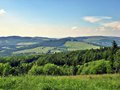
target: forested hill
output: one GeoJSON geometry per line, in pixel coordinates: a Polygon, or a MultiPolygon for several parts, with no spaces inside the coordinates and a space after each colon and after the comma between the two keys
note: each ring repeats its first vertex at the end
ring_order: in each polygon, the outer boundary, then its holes
{"type": "Polygon", "coordinates": [[[99,49],[81,50],[68,52],[64,52],[52,54],[33,55],[17,56],[1,57],[0,60],[0,74],[1,76],[16,75],[32,74],[33,75],[72,75],[89,74],[97,74],[114,73],[120,73],[120,46],[119,48],[115,41],[113,41],[112,47],[104,47],[99,49]]]}
{"type": "Polygon", "coordinates": [[[45,54],[50,53],[63,52],[79,50],[92,49],[92,48],[95,49],[99,48],[101,46],[107,47],[108,46],[112,46],[111,42],[114,40],[116,41],[119,46],[120,44],[120,37],[114,37],[100,36],[96,36],[80,37],[71,37],[56,39],[58,38],[54,38],[38,37],[26,37],[14,36],[11,36],[7,37],[0,37],[0,56],[18,55],[23,54],[43,54],[43,53],[45,54]]]}

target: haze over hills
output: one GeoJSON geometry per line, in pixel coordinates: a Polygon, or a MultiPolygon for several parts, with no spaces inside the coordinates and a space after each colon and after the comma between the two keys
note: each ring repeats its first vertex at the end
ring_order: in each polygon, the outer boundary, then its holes
{"type": "Polygon", "coordinates": [[[119,46],[120,44],[120,37],[104,36],[94,36],[78,37],[73,37],[59,38],[61,39],[55,38],[39,37],[27,37],[13,36],[9,36],[7,37],[0,37],[0,54],[1,56],[4,55],[22,54],[36,54],[49,53],[62,52],[78,50],[90,49],[94,48],[95,49],[99,48],[101,46],[109,46],[113,45],[110,43],[114,40],[116,41],[119,46]]]}

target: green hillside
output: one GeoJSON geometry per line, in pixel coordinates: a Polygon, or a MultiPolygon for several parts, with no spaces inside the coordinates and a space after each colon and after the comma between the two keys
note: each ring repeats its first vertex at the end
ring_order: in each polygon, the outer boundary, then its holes
{"type": "Polygon", "coordinates": [[[34,53],[38,54],[42,54],[45,53],[43,54],[48,53],[52,53],[65,51],[65,48],[61,48],[51,47],[44,47],[40,46],[42,47],[37,47],[35,48],[22,50],[14,52],[12,53],[15,54],[22,54],[29,53],[34,54],[34,53]]]}
{"type": "Polygon", "coordinates": [[[42,46],[34,48],[22,50],[20,50],[12,53],[15,54],[19,54],[32,53],[30,54],[38,53],[36,54],[41,53],[39,54],[47,53],[51,53],[60,52],[69,51],[82,50],[89,49],[93,49],[91,48],[96,49],[100,47],[98,46],[97,46],[85,43],[86,42],[79,42],[73,41],[69,41],[65,43],[63,47],[44,47],[42,46]]]}
{"type": "Polygon", "coordinates": [[[100,36],[96,36],[80,37],[74,37],[58,38],[60,39],[54,38],[37,37],[26,37],[14,36],[10,36],[8,37],[0,37],[0,56],[9,56],[15,54],[19,54],[23,53],[22,54],[26,53],[29,54],[33,54],[33,53],[35,54],[48,53],[63,52],[79,50],[91,49],[91,48],[95,49],[100,47],[99,46],[109,47],[113,44],[110,42],[115,41],[116,41],[119,47],[120,45],[120,37],[114,37],[100,36]]]}
{"type": "Polygon", "coordinates": [[[35,47],[37,48],[27,49],[14,52],[13,53],[13,54],[17,54],[28,53],[46,53],[55,48],[53,47],[35,47]]]}
{"type": "Polygon", "coordinates": [[[92,49],[92,48],[95,49],[99,48],[99,46],[97,46],[85,43],[86,42],[80,42],[72,41],[74,42],[69,41],[67,42],[66,42],[64,46],[66,46],[68,50],[68,51],[79,50],[92,49]]]}

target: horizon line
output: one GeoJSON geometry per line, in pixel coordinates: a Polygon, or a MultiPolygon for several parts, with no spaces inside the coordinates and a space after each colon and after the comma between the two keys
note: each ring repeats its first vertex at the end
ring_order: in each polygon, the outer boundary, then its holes
{"type": "Polygon", "coordinates": [[[113,36],[111,35],[112,36],[107,35],[109,36],[105,35],[92,35],[84,36],[86,35],[82,36],[72,36],[60,37],[53,37],[41,36],[28,36],[16,35],[9,35],[1,36],[0,34],[0,38],[11,37],[30,37],[35,38],[35,37],[48,38],[59,38],[57,39],[64,38],[71,38],[84,37],[120,37],[120,36],[113,36]]]}

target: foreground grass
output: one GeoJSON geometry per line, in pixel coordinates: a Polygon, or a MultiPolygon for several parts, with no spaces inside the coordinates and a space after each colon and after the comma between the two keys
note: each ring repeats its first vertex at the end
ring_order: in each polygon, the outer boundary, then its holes
{"type": "Polygon", "coordinates": [[[120,90],[120,75],[118,74],[115,74],[111,75],[88,75],[72,76],[19,76],[1,77],[0,80],[0,90],[120,90]]]}

